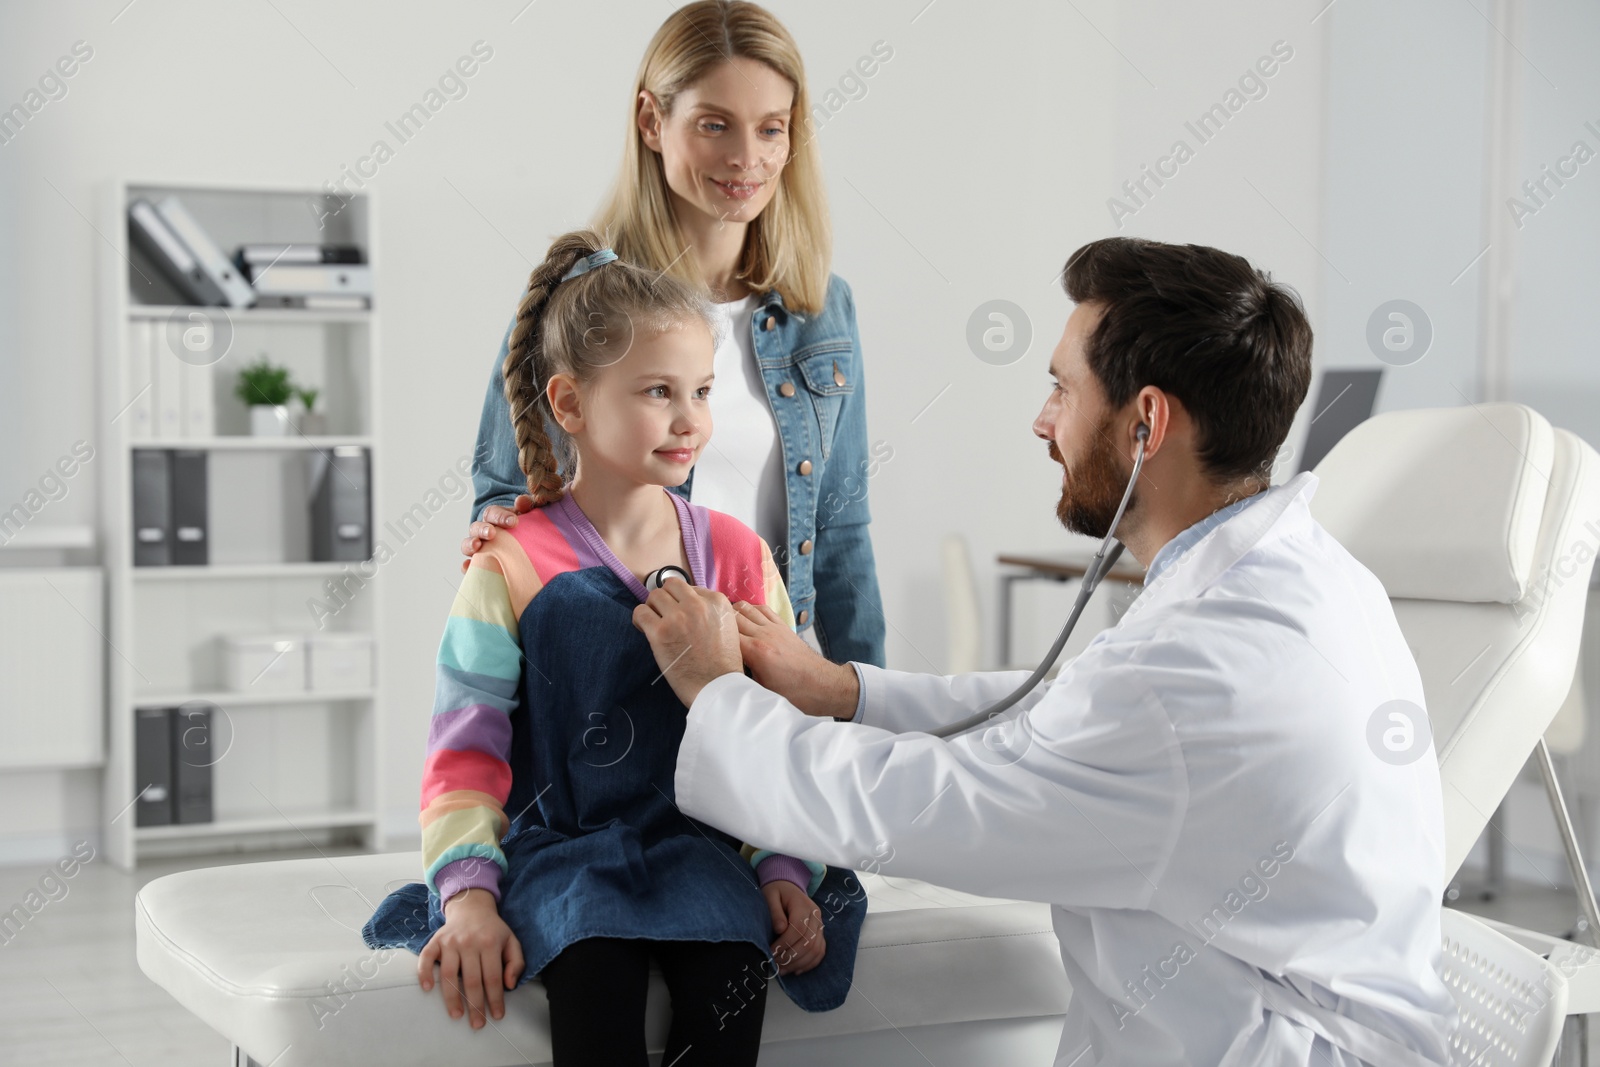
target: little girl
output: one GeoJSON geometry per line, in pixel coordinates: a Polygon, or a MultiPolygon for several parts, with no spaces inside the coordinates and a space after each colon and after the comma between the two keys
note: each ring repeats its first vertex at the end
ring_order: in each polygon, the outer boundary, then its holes
{"type": "Polygon", "coordinates": [[[664,487],[681,485],[709,440],[715,318],[706,296],[677,279],[622,262],[590,231],[560,237],[529,279],[502,373],[533,511],[473,556],[445,626],[421,797],[425,880],[389,894],[362,932],[370,948],[404,946],[419,954],[419,982],[430,990],[436,961],[450,1014],[459,1018],[464,991],[474,1027],[503,1016],[503,992],[538,974],[547,990],[555,1064],[646,1064],[644,1009],[652,955],[671,993],[673,1016],[663,1063],[755,1064],[770,977],[808,1012],[837,1008],[848,992],[865,901],[859,881],[848,873],[755,848],[682,813],[673,803],[675,763],[687,716],[631,619],[651,572],[668,565],[731,600],[767,604],[793,627],[792,607],[767,543],[733,517],[689,503],[664,487]]]}

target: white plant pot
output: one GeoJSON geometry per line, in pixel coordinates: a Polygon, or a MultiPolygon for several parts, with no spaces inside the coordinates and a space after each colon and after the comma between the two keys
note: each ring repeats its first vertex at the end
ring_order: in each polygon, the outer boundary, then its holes
{"type": "Polygon", "coordinates": [[[306,436],[314,436],[327,435],[327,418],[326,413],[302,410],[297,414],[298,432],[306,436]]]}
{"type": "Polygon", "coordinates": [[[250,410],[252,436],[287,436],[290,431],[290,412],[286,405],[251,405],[250,410]]]}

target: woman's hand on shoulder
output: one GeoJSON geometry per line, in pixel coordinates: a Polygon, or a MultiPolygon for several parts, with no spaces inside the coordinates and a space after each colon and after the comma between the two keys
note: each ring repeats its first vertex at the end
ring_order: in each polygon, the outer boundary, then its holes
{"type": "Polygon", "coordinates": [[[468,889],[451,897],[444,905],[445,921],[420,952],[417,977],[424,992],[432,990],[434,963],[439,963],[442,998],[452,1019],[462,1015],[462,996],[465,992],[471,1028],[478,1029],[486,1025],[486,1009],[497,1021],[504,1018],[504,990],[514,988],[525,964],[519,941],[500,915],[496,900],[488,890],[468,889]]]}
{"type": "Polygon", "coordinates": [[[518,496],[514,502],[515,510],[499,505],[490,505],[485,508],[479,519],[469,524],[469,532],[460,545],[465,558],[460,566],[464,574],[470,564],[470,558],[495,536],[498,527],[509,528],[517,525],[518,515],[533,509],[534,502],[531,496],[524,494],[518,496]]]}

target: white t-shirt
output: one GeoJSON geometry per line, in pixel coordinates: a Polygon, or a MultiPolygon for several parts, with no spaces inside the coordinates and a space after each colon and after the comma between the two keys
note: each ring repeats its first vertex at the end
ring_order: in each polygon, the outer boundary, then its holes
{"type": "Polygon", "coordinates": [[[742,300],[713,304],[720,319],[720,341],[714,355],[715,380],[709,398],[714,430],[695,467],[689,498],[695,503],[734,516],[761,536],[777,555],[787,540],[787,500],[781,447],[775,419],[755,357],[750,321],[758,298],[753,293],[742,300]]]}

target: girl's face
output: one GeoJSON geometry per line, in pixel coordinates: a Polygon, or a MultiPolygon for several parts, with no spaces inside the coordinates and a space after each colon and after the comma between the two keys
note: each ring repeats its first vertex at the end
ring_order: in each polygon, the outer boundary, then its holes
{"type": "Polygon", "coordinates": [[[558,421],[578,445],[578,476],[604,474],[627,482],[673,486],[682,484],[711,436],[712,422],[708,398],[713,377],[714,341],[708,324],[697,319],[648,335],[636,336],[626,356],[603,368],[587,382],[579,385],[568,375],[554,375],[546,389],[558,421]]]}
{"type": "Polygon", "coordinates": [[[716,66],[676,98],[673,115],[663,118],[651,93],[642,92],[638,120],[644,143],[662,157],[664,172],[678,213],[693,209],[717,221],[751,222],[775,196],[780,174],[789,157],[794,87],[784,76],[762,62],[738,56],[716,66]]]}

